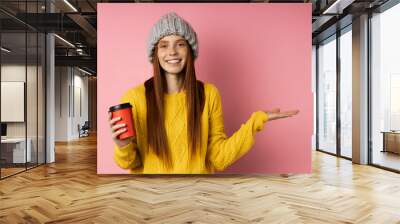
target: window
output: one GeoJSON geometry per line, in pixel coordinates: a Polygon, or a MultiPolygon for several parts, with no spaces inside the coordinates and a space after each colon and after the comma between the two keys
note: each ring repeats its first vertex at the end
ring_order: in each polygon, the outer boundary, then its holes
{"type": "Polygon", "coordinates": [[[326,41],[319,45],[318,52],[318,100],[318,149],[332,153],[336,153],[336,36],[334,35],[326,41]]]}
{"type": "Polygon", "coordinates": [[[351,25],[342,32],[340,39],[340,119],[341,123],[340,128],[340,137],[341,141],[340,154],[345,157],[352,158],[352,38],[351,25]]]}
{"type": "Polygon", "coordinates": [[[398,21],[400,21],[400,6],[399,4],[379,14],[374,14],[371,20],[371,70],[371,114],[371,122],[372,152],[371,157],[373,164],[400,171],[400,140],[400,133],[391,132],[400,129],[400,65],[399,61],[400,43],[400,33],[398,29],[398,21]]]}

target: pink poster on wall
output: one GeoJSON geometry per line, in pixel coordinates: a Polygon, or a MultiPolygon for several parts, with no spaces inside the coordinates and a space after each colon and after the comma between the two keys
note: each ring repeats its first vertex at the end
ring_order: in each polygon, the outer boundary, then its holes
{"type": "MultiPolygon", "coordinates": [[[[311,173],[311,149],[313,129],[313,101],[311,73],[311,4],[232,3],[228,4],[204,3],[154,4],[140,3],[131,4],[99,3],[98,8],[98,78],[97,82],[98,106],[97,111],[98,121],[97,170],[99,174],[152,173],[227,173],[250,174],[283,173],[311,173]],[[189,163],[183,145],[187,143],[185,131],[188,125],[185,121],[186,112],[178,111],[169,120],[167,134],[172,160],[178,168],[171,172],[167,172],[159,167],[162,160],[145,149],[148,144],[148,135],[154,136],[146,131],[147,102],[143,83],[153,77],[153,65],[149,60],[148,54],[151,29],[161,17],[172,11],[189,23],[197,38],[195,49],[190,35],[183,38],[197,56],[194,60],[196,78],[205,84],[205,104],[203,114],[200,121],[202,126],[202,153],[189,163]],[[127,147],[116,148],[109,122],[108,111],[111,106],[121,103],[122,98],[134,104],[134,127],[137,131],[135,141],[127,147]],[[281,111],[300,110],[298,114],[288,118],[266,121],[260,130],[254,131],[265,120],[264,112],[279,107],[281,111]],[[215,134],[213,127],[222,122],[226,138],[221,137],[219,147],[212,147],[215,134]],[[116,159],[116,149],[119,158],[125,157],[124,161],[116,159]],[[216,116],[221,108],[223,116],[216,116]],[[236,139],[225,144],[228,138],[236,139]],[[210,164],[212,171],[207,168],[210,164]]],[[[168,95],[168,107],[165,112],[177,110],[178,106],[170,106],[182,95],[185,100],[186,92],[168,95]]]]}

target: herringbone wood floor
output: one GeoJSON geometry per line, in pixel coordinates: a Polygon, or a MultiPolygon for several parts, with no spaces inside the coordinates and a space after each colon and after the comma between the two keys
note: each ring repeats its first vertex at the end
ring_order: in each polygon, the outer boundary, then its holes
{"type": "Polygon", "coordinates": [[[353,165],[351,162],[318,152],[313,152],[313,173],[304,175],[254,175],[200,176],[193,175],[181,176],[97,176],[96,171],[96,140],[94,136],[66,144],[56,144],[56,163],[40,167],[4,180],[0,181],[0,223],[212,223],[380,223],[400,223],[400,175],[368,166],[353,165]]]}

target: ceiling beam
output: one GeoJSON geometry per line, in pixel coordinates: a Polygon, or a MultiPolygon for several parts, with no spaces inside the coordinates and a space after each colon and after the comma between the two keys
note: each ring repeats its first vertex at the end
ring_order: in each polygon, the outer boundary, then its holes
{"type": "Polygon", "coordinates": [[[77,13],[70,13],[66,15],[83,29],[91,38],[96,38],[97,36],[97,32],[96,28],[95,28],[88,22],[86,18],[84,18],[81,14],[77,13]]]}

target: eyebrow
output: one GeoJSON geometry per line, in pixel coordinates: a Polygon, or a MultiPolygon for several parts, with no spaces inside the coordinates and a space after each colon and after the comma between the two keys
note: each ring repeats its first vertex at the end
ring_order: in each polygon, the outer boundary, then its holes
{"type": "MultiPolygon", "coordinates": [[[[160,45],[162,43],[168,43],[168,41],[162,40],[159,41],[160,45]]],[[[179,39],[175,42],[183,42],[186,40],[184,39],[179,39]]]]}

